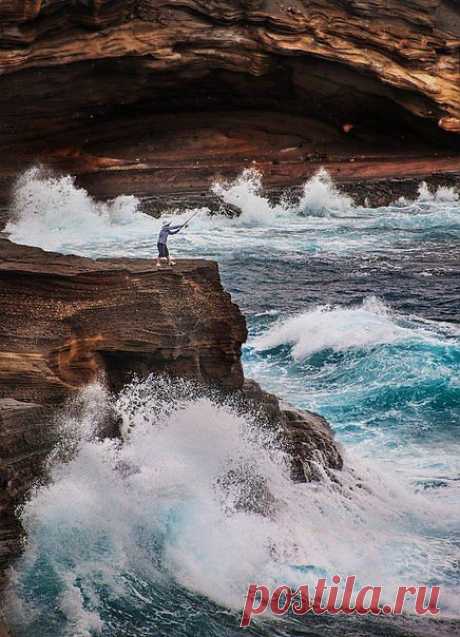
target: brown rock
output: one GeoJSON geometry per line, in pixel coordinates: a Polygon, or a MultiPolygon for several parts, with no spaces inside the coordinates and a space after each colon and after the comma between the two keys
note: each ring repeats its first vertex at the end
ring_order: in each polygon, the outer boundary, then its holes
{"type": "Polygon", "coordinates": [[[206,190],[216,174],[231,177],[255,160],[273,186],[296,184],[317,168],[318,158],[338,174],[345,160],[353,156],[362,158],[341,172],[340,179],[404,175],[406,168],[423,176],[434,170],[460,171],[460,8],[450,0],[365,0],[327,0],[280,2],[272,0],[101,0],[87,1],[55,0],[0,0],[0,152],[0,174],[9,186],[14,175],[37,158],[80,175],[85,185],[104,196],[130,192],[141,194],[206,190]],[[445,155],[432,163],[434,149],[445,155]],[[350,122],[354,127],[345,134],[343,126],[350,122]],[[413,163],[398,167],[407,158],[413,163]],[[414,158],[425,162],[415,167],[414,158]]]}
{"type": "Polygon", "coordinates": [[[232,0],[216,0],[204,2],[200,0],[127,0],[86,2],[65,0],[42,3],[37,0],[1,0],[0,15],[4,27],[0,68],[5,74],[32,67],[57,66],[89,60],[135,58],[155,72],[171,71],[193,73],[216,67],[257,76],[267,72],[279,56],[308,56],[339,63],[379,79],[382,92],[387,87],[396,89],[391,97],[418,116],[437,118],[443,127],[442,117],[448,117],[448,129],[460,132],[460,69],[459,65],[460,23],[458,7],[447,0],[415,0],[409,3],[393,0],[353,1],[345,3],[334,0],[318,0],[314,3],[297,0],[287,3],[270,0],[252,2],[232,0]],[[7,27],[15,23],[19,39],[13,43],[7,27]]]}
{"type": "Polygon", "coordinates": [[[153,370],[221,386],[227,390],[238,390],[244,383],[239,351],[246,337],[245,322],[239,310],[222,288],[216,263],[201,261],[179,261],[174,269],[157,270],[154,260],[124,260],[96,261],[47,253],[37,249],[17,246],[0,238],[0,517],[0,568],[19,551],[21,530],[15,515],[15,507],[22,502],[34,481],[42,476],[43,463],[56,438],[52,410],[100,375],[116,391],[136,373],[142,376],[153,370]]]}
{"type": "Polygon", "coordinates": [[[132,373],[153,369],[196,379],[204,383],[215,382],[228,389],[238,389],[244,383],[239,349],[246,338],[245,322],[239,310],[222,288],[216,263],[197,260],[179,261],[174,268],[158,270],[155,261],[122,259],[96,260],[47,253],[38,249],[17,246],[0,239],[0,302],[2,309],[0,319],[0,396],[41,403],[59,402],[101,374],[105,374],[114,390],[123,385],[132,373]]]}
{"type": "MultiPolygon", "coordinates": [[[[0,512],[0,570],[20,551],[21,528],[15,514],[16,506],[25,500],[32,483],[44,477],[44,461],[57,438],[55,410],[87,384],[101,377],[116,392],[136,373],[141,377],[153,372],[192,379],[201,384],[220,388],[225,394],[236,393],[252,408],[261,410],[279,429],[281,440],[293,454],[293,479],[300,481],[315,479],[342,467],[342,460],[327,423],[319,416],[301,412],[280,403],[276,397],[266,393],[253,381],[244,381],[240,357],[242,344],[247,336],[245,321],[238,308],[221,286],[217,264],[201,260],[179,261],[174,268],[157,270],[155,261],[122,259],[94,260],[45,252],[39,249],[19,246],[0,238],[0,512]]],[[[266,509],[270,504],[269,489],[259,485],[266,498],[258,498],[266,509]]],[[[101,435],[114,435],[109,426],[101,435]]],[[[239,476],[228,476],[228,480],[237,480],[239,476]]]]}
{"type": "Polygon", "coordinates": [[[280,401],[275,395],[265,392],[255,381],[247,379],[241,391],[246,401],[279,427],[282,442],[290,451],[293,459],[292,468],[292,479],[297,482],[314,481],[322,479],[326,473],[333,478],[332,470],[341,470],[343,466],[343,460],[337,445],[334,441],[334,435],[327,421],[320,416],[311,412],[298,410],[284,401],[280,401]]]}

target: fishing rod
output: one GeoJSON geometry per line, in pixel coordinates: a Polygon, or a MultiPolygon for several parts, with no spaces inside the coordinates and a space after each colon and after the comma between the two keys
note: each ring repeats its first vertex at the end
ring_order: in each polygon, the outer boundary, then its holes
{"type": "Polygon", "coordinates": [[[183,226],[183,227],[187,227],[190,222],[199,214],[203,211],[199,210],[193,214],[183,226]]]}

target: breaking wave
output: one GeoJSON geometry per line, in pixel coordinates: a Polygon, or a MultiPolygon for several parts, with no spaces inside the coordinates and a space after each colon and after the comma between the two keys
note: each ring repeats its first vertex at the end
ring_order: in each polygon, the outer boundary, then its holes
{"type": "MultiPolygon", "coordinates": [[[[415,324],[402,317],[398,317],[381,301],[375,297],[369,297],[359,306],[350,308],[322,306],[278,322],[265,333],[252,339],[252,346],[257,350],[267,350],[276,348],[282,345],[291,345],[294,360],[301,360],[317,352],[329,349],[343,351],[353,348],[369,348],[377,345],[407,342],[412,340],[439,343],[439,323],[436,329],[429,330],[427,322],[415,324]]],[[[456,328],[445,326],[446,331],[460,333],[456,328]]]]}
{"type": "MultiPolygon", "coordinates": [[[[235,181],[213,185],[216,196],[241,209],[240,217],[211,216],[205,208],[170,247],[181,255],[218,257],[226,285],[247,310],[252,337],[243,355],[247,374],[300,407],[312,408],[328,418],[346,448],[346,468],[337,481],[297,486],[290,482],[284,450],[278,447],[272,431],[236,406],[184,384],[171,385],[158,378],[132,384],[114,400],[101,385],[90,388],[61,416],[62,442],[51,457],[52,484],[39,488],[22,511],[28,539],[25,553],[16,566],[9,592],[8,614],[21,637],[146,636],[233,635],[248,580],[304,584],[322,574],[356,575],[365,585],[376,578],[390,593],[402,582],[442,582],[444,610],[458,616],[458,489],[460,472],[458,439],[460,350],[458,328],[441,322],[442,317],[455,317],[455,254],[460,215],[460,200],[454,188],[430,192],[423,184],[416,199],[377,209],[359,207],[338,189],[324,171],[309,179],[297,204],[286,197],[275,205],[265,194],[261,175],[247,170],[235,181]],[[98,424],[113,406],[123,423],[124,444],[96,438],[98,424]],[[370,294],[378,293],[395,305],[440,321],[398,312],[370,294]]],[[[153,257],[160,221],[143,214],[137,198],[120,197],[111,202],[97,202],[71,178],[34,167],[18,179],[7,230],[15,242],[94,257],[115,256],[153,257]]],[[[254,635],[275,635],[274,628],[256,627],[254,635]]],[[[176,215],[177,222],[190,218],[191,210],[176,215]]]]}
{"type": "Polygon", "coordinates": [[[298,203],[293,203],[287,196],[281,197],[280,203],[274,205],[264,193],[262,173],[255,169],[246,169],[236,180],[228,182],[215,182],[211,190],[226,203],[235,206],[241,210],[241,215],[235,222],[244,225],[258,225],[273,222],[274,218],[292,215],[313,216],[339,216],[349,212],[354,208],[354,203],[352,198],[340,192],[329,174],[325,169],[321,169],[305,183],[301,197],[298,203]]]}
{"type": "Polygon", "coordinates": [[[78,244],[103,238],[104,240],[120,233],[120,227],[128,234],[134,228],[138,234],[138,227],[150,222],[148,217],[139,212],[139,200],[132,196],[120,196],[110,202],[97,202],[82,188],[77,187],[74,178],[68,175],[58,176],[41,167],[33,167],[19,177],[14,188],[10,219],[5,229],[10,235],[11,240],[28,245],[34,245],[52,250],[61,248],[65,243],[78,244]]]}
{"type": "Polygon", "coordinates": [[[350,213],[355,207],[353,198],[343,193],[338,189],[329,173],[324,169],[320,169],[314,176],[305,183],[300,201],[297,207],[299,213],[308,216],[339,216],[350,213]]]}
{"type": "Polygon", "coordinates": [[[395,480],[383,476],[376,465],[369,467],[352,458],[353,470],[347,469],[340,475],[341,487],[334,481],[306,485],[291,483],[285,453],[276,445],[273,431],[236,406],[199,393],[193,385],[151,377],[144,382],[134,381],[117,399],[114,412],[121,418],[124,443],[96,438],[100,413],[109,410],[111,399],[102,386],[92,386],[84,392],[77,407],[62,415],[62,443],[53,457],[52,484],[40,488],[25,507],[22,517],[29,538],[25,553],[17,565],[8,595],[8,617],[21,635],[76,636],[128,634],[183,635],[182,628],[193,616],[196,631],[205,630],[205,635],[222,635],[228,611],[236,614],[241,609],[248,582],[302,584],[315,582],[318,576],[354,573],[363,584],[377,573],[390,599],[401,579],[422,582],[445,576],[454,557],[448,545],[440,546],[435,534],[452,529],[456,519],[441,503],[411,493],[395,480]],[[66,441],[70,438],[74,456],[69,458],[66,441]]]}
{"type": "MultiPolygon", "coordinates": [[[[201,209],[184,234],[178,236],[175,243],[186,256],[203,249],[209,255],[209,247],[214,244],[216,255],[232,252],[236,246],[252,248],[268,247],[266,234],[257,233],[269,228],[273,230],[271,239],[276,250],[305,252],[330,251],[336,252],[365,251],[391,246],[401,239],[400,231],[405,232],[404,240],[410,241],[414,232],[425,232],[423,238],[429,239],[432,233],[448,234],[460,230],[460,201],[455,189],[441,188],[431,193],[426,185],[421,185],[418,198],[412,202],[401,199],[390,207],[369,209],[357,206],[350,197],[339,190],[327,172],[322,170],[305,182],[300,198],[296,203],[286,193],[276,205],[264,192],[262,174],[253,169],[247,169],[235,181],[214,183],[211,191],[225,203],[238,208],[242,213],[235,216],[211,215],[208,208],[201,209]]],[[[156,240],[162,221],[141,212],[141,202],[134,196],[121,196],[109,202],[97,202],[84,189],[77,186],[73,177],[56,175],[42,167],[34,167],[19,177],[15,186],[9,221],[5,229],[12,241],[49,250],[97,257],[112,256],[127,256],[152,257],[155,253],[156,240]]],[[[184,223],[197,210],[170,211],[176,223],[184,223]]]]}

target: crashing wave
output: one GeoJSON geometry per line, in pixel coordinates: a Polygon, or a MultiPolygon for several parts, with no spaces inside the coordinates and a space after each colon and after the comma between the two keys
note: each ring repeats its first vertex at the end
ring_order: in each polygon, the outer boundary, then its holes
{"type": "MultiPolygon", "coordinates": [[[[135,621],[141,617],[141,631],[158,630],[158,608],[167,613],[172,602],[179,621],[185,621],[190,612],[199,613],[206,602],[240,611],[249,581],[264,581],[267,585],[313,583],[319,574],[353,573],[365,584],[377,572],[390,597],[401,580],[422,581],[443,571],[447,549],[416,530],[437,520],[444,528],[452,522],[442,505],[406,491],[396,479],[384,478],[375,465],[367,467],[354,457],[351,464],[358,469],[360,488],[356,488],[357,474],[347,468],[341,475],[342,489],[334,481],[305,485],[291,483],[286,457],[270,433],[246,414],[207,395],[198,395],[194,386],[151,377],[145,381],[135,381],[120,394],[114,408],[123,423],[124,444],[92,436],[101,406],[114,402],[101,385],[86,390],[81,419],[63,416],[63,431],[81,434],[74,458],[53,465],[51,484],[40,488],[24,508],[22,518],[29,537],[24,556],[17,563],[8,598],[8,619],[25,635],[41,633],[49,636],[86,637],[93,633],[120,634],[128,627],[136,636],[135,621]],[[270,492],[270,515],[240,504],[242,498],[260,497],[260,484],[266,484],[270,492]],[[429,573],[425,556],[430,553],[429,573]]],[[[169,622],[167,634],[175,634],[169,622]]]]}
{"type": "Polygon", "coordinates": [[[279,321],[265,333],[254,338],[250,344],[257,350],[264,351],[284,345],[292,346],[292,357],[296,360],[301,360],[317,352],[329,349],[343,351],[353,348],[365,349],[375,346],[413,340],[437,341],[437,334],[426,326],[406,325],[380,300],[375,297],[369,297],[359,306],[347,308],[342,307],[320,306],[306,312],[279,321]]]}

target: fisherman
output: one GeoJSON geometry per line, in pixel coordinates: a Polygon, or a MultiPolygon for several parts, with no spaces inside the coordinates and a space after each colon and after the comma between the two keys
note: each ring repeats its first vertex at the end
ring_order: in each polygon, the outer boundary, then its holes
{"type": "Polygon", "coordinates": [[[166,259],[169,266],[175,265],[175,262],[171,260],[168,249],[167,244],[168,239],[170,235],[178,234],[187,224],[187,223],[177,226],[172,226],[170,222],[165,222],[162,226],[158,239],[158,245],[157,243],[158,250],[157,267],[161,267],[161,260],[166,259]]]}
{"type": "Polygon", "coordinates": [[[175,265],[175,262],[170,257],[167,242],[170,235],[178,234],[182,229],[187,227],[194,218],[202,212],[201,210],[197,210],[183,225],[172,226],[170,222],[163,223],[158,239],[158,244],[157,242],[158,250],[157,267],[160,267],[162,259],[167,259],[167,263],[171,266],[175,265]]]}

